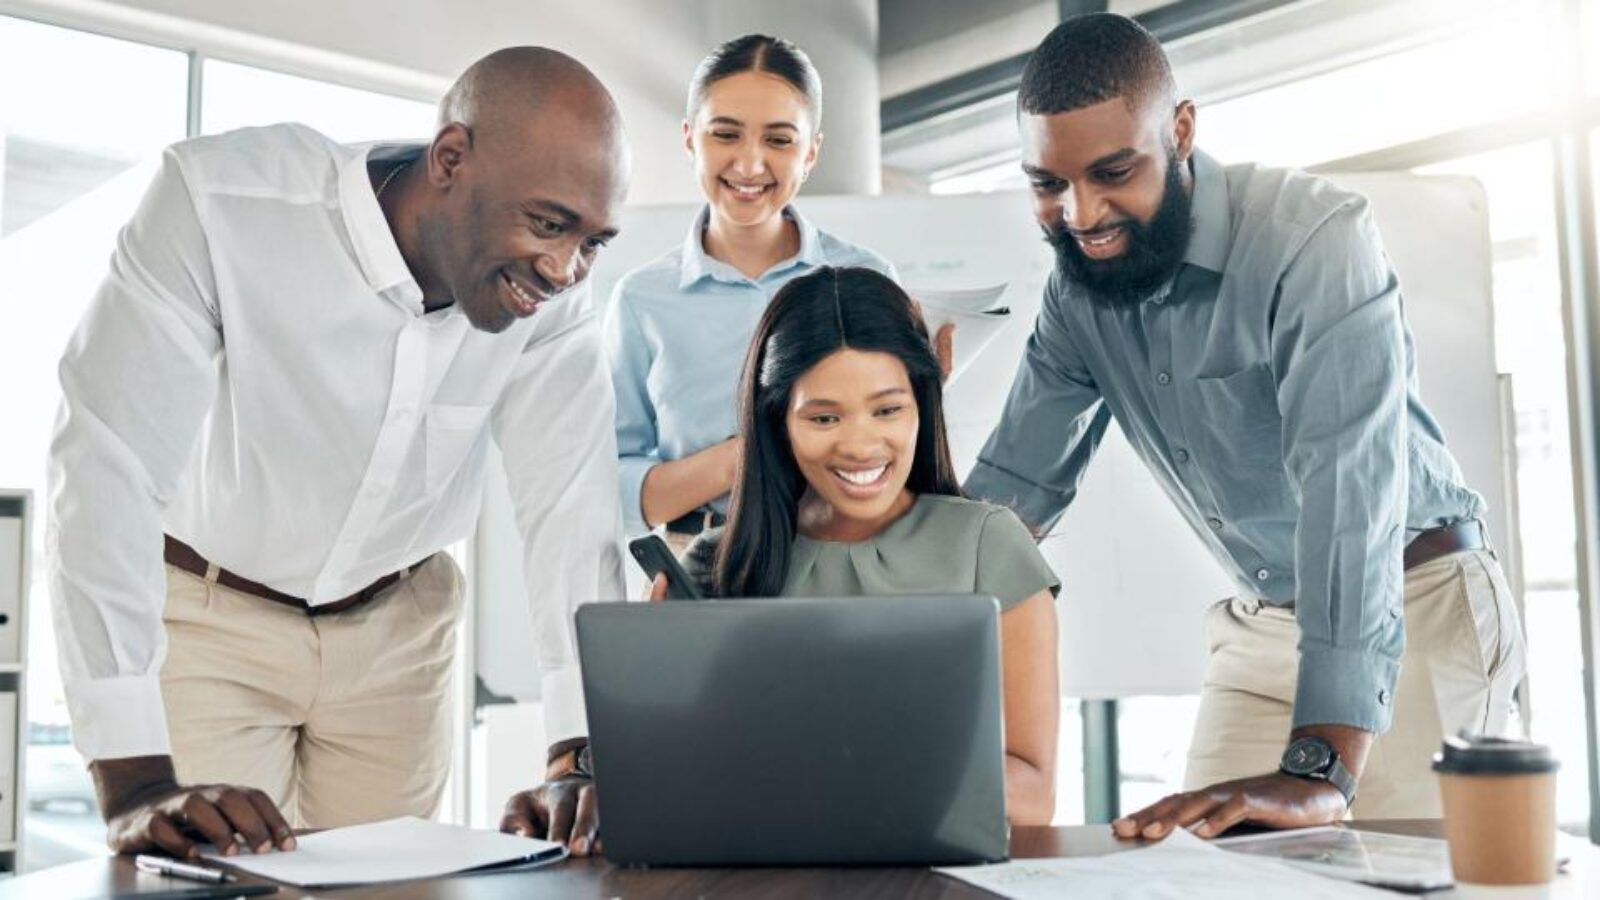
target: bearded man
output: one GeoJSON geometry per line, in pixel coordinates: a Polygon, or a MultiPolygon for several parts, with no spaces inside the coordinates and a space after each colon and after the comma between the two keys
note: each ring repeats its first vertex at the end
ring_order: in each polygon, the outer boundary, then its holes
{"type": "Polygon", "coordinates": [[[1336,821],[1352,806],[1361,818],[1434,817],[1441,813],[1429,762],[1444,733],[1503,730],[1526,660],[1518,611],[1483,529],[1484,499],[1467,487],[1421,397],[1400,291],[1364,198],[1304,173],[1249,164],[1225,167],[1195,148],[1196,106],[1181,97],[1157,39],[1126,17],[1097,13],[1065,21],[1044,40],[1026,66],[1018,96],[1023,168],[1032,186],[1035,214],[1058,260],[1000,422],[965,486],[970,495],[1010,506],[1041,535],[1065,511],[1110,420],[1116,421],[1190,525],[1237,582],[1239,596],[1216,603],[1207,614],[1208,668],[1182,792],[1112,823],[1121,837],[1161,838],[1180,826],[1210,838],[1241,822],[1292,828],[1336,821]]]}

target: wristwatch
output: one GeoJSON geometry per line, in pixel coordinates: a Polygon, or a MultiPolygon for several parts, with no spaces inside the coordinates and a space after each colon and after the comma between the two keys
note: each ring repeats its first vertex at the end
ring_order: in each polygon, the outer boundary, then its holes
{"type": "Polygon", "coordinates": [[[570,774],[593,780],[594,775],[591,745],[585,744],[577,753],[574,762],[574,768],[570,774]]]}
{"type": "Polygon", "coordinates": [[[1356,779],[1343,763],[1333,745],[1326,739],[1314,736],[1305,736],[1297,739],[1290,744],[1281,757],[1280,772],[1294,777],[1316,781],[1324,781],[1336,787],[1345,798],[1347,807],[1352,803],[1356,794],[1356,779]]]}

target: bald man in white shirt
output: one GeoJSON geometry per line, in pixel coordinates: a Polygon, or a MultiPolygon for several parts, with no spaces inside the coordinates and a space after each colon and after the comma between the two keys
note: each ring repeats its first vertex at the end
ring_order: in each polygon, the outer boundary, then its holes
{"type": "Polygon", "coordinates": [[[317,828],[436,811],[450,765],[450,670],[463,576],[442,548],[468,537],[476,520],[491,440],[502,449],[523,540],[552,742],[586,733],[570,631],[571,603],[623,596],[611,392],[587,295],[571,296],[611,235],[627,188],[629,162],[619,115],[608,92],[582,64],[548,49],[503,49],[472,65],[443,100],[437,133],[428,145],[342,146],[301,125],[250,129],[176,144],[118,242],[110,270],[59,366],[64,400],[51,455],[50,570],[64,681],[78,747],[90,762],[113,849],[193,855],[198,839],[232,852],[293,848],[291,825],[317,828]]]}

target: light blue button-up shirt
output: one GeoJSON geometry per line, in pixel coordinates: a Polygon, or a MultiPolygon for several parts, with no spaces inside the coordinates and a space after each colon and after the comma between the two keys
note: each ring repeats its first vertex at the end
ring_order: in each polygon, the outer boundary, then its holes
{"type": "MultiPolygon", "coordinates": [[[[616,429],[620,467],[620,492],[625,528],[631,536],[649,530],[641,511],[641,489],[646,473],[656,464],[689,456],[736,433],[736,394],[744,355],[770,298],[789,281],[824,265],[866,267],[895,278],[892,266],[881,256],[822,232],[791,207],[784,211],[800,228],[800,251],[753,279],[705,253],[702,238],[710,211],[702,209],[682,244],[654,261],[625,275],[616,285],[605,317],[604,334],[616,397],[616,429]]],[[[725,512],[724,497],[712,505],[725,512]]]]}
{"type": "Polygon", "coordinates": [[[1245,165],[1223,167],[1203,153],[1193,156],[1195,229],[1182,266],[1170,284],[1142,303],[1111,308],[1091,302],[1058,275],[1053,276],[998,428],[990,437],[965,487],[972,496],[1010,505],[1036,529],[1049,529],[1070,503],[1110,417],[1114,418],[1190,524],[1247,595],[1295,609],[1302,639],[1294,724],[1343,724],[1374,731],[1386,730],[1404,639],[1402,549],[1418,531],[1482,515],[1484,500],[1466,486],[1438,426],[1419,399],[1410,333],[1403,318],[1400,290],[1364,198],[1304,173],[1245,165]]]}

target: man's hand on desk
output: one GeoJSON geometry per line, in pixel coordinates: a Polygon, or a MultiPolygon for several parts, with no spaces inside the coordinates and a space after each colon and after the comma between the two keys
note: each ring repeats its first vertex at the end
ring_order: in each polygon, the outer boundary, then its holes
{"type": "Polygon", "coordinates": [[[603,852],[598,833],[598,805],[592,777],[578,768],[578,757],[584,746],[583,739],[555,747],[543,784],[515,795],[507,802],[500,826],[502,832],[544,839],[565,844],[573,856],[582,857],[603,852]]]}
{"type": "MultiPolygon", "coordinates": [[[[1339,788],[1327,781],[1294,776],[1280,772],[1220,783],[1198,790],[1172,795],[1112,823],[1113,832],[1120,838],[1162,839],[1181,826],[1204,838],[1216,837],[1235,825],[1246,823],[1278,829],[1316,826],[1338,822],[1347,811],[1348,801],[1339,788]]],[[[1291,732],[1290,742],[1303,737],[1317,737],[1326,741],[1354,779],[1360,777],[1374,734],[1361,729],[1342,725],[1304,725],[1291,732]]]]}
{"type": "Polygon", "coordinates": [[[179,786],[168,755],[93,761],[90,766],[108,828],[108,846],[117,853],[163,852],[182,859],[198,857],[197,842],[211,842],[225,855],[236,855],[240,850],[238,838],[242,838],[246,849],[256,853],[295,849],[295,838],[287,822],[268,796],[255,788],[220,785],[179,786]]]}
{"type": "Polygon", "coordinates": [[[1112,823],[1114,833],[1120,838],[1162,839],[1176,828],[1195,826],[1193,833],[1202,838],[1215,837],[1237,824],[1245,822],[1273,828],[1295,828],[1334,823],[1340,820],[1346,809],[1345,798],[1337,788],[1325,782],[1311,781],[1279,773],[1220,783],[1200,790],[1172,795],[1112,823]]]}

